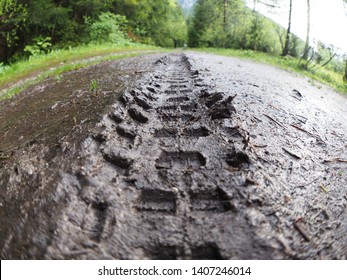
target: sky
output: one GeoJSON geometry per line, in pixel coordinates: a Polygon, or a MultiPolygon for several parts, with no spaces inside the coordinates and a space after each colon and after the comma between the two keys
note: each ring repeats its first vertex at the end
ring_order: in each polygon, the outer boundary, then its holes
{"type": "MultiPolygon", "coordinates": [[[[311,45],[314,46],[318,39],[326,44],[331,44],[340,49],[338,52],[347,53],[347,17],[345,8],[342,0],[311,0],[311,45]]],[[[306,39],[307,19],[307,0],[293,0],[292,32],[304,40],[306,39]]],[[[276,9],[276,13],[267,11],[270,10],[265,6],[259,3],[257,9],[260,12],[283,26],[287,28],[288,24],[289,10],[289,0],[281,0],[282,4],[279,9],[276,9]]],[[[249,0],[249,6],[253,8],[253,0],[249,0]]]]}

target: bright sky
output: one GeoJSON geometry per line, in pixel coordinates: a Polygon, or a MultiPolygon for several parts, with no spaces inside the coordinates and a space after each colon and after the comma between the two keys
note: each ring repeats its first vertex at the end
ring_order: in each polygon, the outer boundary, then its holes
{"type": "MultiPolygon", "coordinates": [[[[315,41],[319,40],[327,44],[332,44],[339,48],[342,52],[347,53],[347,17],[344,5],[342,0],[311,0],[311,43],[313,46],[315,41]]],[[[307,12],[307,0],[293,0],[292,31],[295,34],[304,39],[306,38],[307,12]]],[[[283,0],[278,2],[286,3],[286,5],[282,4],[280,9],[277,9],[277,14],[273,13],[269,13],[268,9],[263,5],[259,3],[258,6],[258,10],[265,15],[287,28],[289,11],[289,0],[283,0]]],[[[253,0],[249,0],[249,6],[252,7],[253,0]]]]}

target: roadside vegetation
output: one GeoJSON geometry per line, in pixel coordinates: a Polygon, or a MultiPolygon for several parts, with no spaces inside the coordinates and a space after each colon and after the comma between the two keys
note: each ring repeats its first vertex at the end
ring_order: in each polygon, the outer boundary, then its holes
{"type": "Polygon", "coordinates": [[[101,62],[141,55],[145,52],[148,53],[162,51],[164,49],[153,46],[138,44],[128,44],[120,46],[105,44],[103,45],[85,45],[68,49],[55,50],[45,54],[35,55],[24,60],[20,60],[12,64],[0,66],[0,100],[10,97],[20,92],[29,86],[37,83],[47,78],[52,77],[55,79],[60,79],[60,75],[66,72],[97,64],[101,62]]]}
{"type": "Polygon", "coordinates": [[[319,41],[313,45],[309,45],[310,39],[310,0],[307,0],[308,6],[307,10],[308,24],[306,41],[302,40],[291,32],[292,18],[292,0],[265,0],[261,1],[253,0],[197,0],[188,21],[189,37],[189,46],[198,49],[219,54],[246,58],[282,67],[289,70],[298,72],[311,78],[329,85],[341,92],[347,93],[347,54],[344,54],[333,45],[327,45],[319,41]],[[288,11],[288,27],[284,28],[257,12],[260,7],[265,8],[275,14],[279,8],[285,7],[288,11]]]}
{"type": "Polygon", "coordinates": [[[255,61],[272,65],[287,70],[299,73],[306,76],[310,78],[310,81],[313,85],[317,81],[327,85],[342,93],[347,94],[347,87],[346,83],[343,79],[341,73],[335,71],[328,68],[316,67],[304,68],[299,62],[297,58],[288,56],[284,57],[268,53],[259,52],[250,50],[235,50],[231,49],[211,48],[200,48],[194,50],[226,56],[237,57],[255,61]]]}
{"type": "Polygon", "coordinates": [[[35,55],[49,52],[55,49],[65,49],[88,44],[101,44],[110,43],[120,45],[125,44],[129,41],[164,47],[173,47],[181,45],[187,40],[187,28],[183,12],[175,0],[162,0],[158,1],[146,0],[40,0],[33,1],[24,0],[0,0],[0,63],[11,63],[35,55]]]}
{"type": "MultiPolygon", "coordinates": [[[[291,33],[291,0],[178,0],[82,0],[39,0],[35,1],[21,0],[0,0],[0,99],[12,96],[28,86],[49,77],[56,77],[65,72],[108,60],[137,55],[145,51],[158,51],[188,46],[193,49],[225,55],[236,56],[271,64],[300,73],[329,85],[341,92],[347,93],[347,55],[340,54],[334,46],[317,42],[315,46],[309,46],[309,27],[306,42],[291,33]],[[261,4],[275,13],[279,6],[288,6],[288,28],[284,28],[260,14],[257,9],[261,4]],[[189,10],[184,10],[180,7],[189,7],[189,10]]],[[[308,19],[310,14],[308,5],[308,19]]]]}
{"type": "Polygon", "coordinates": [[[68,1],[40,0],[35,1],[19,0],[0,0],[0,99],[12,96],[28,86],[45,78],[55,76],[59,78],[60,73],[73,70],[103,61],[137,55],[146,51],[157,51],[162,47],[169,47],[182,46],[187,38],[187,28],[182,11],[176,1],[172,1],[130,0],[72,0],[68,1]]]}

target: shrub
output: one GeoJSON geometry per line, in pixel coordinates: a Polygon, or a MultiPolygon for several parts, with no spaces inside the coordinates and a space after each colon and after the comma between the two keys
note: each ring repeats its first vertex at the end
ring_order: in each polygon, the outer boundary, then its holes
{"type": "Polygon", "coordinates": [[[109,12],[105,12],[107,13],[103,13],[99,16],[99,20],[95,22],[90,25],[89,32],[90,42],[95,43],[108,43],[106,42],[113,43],[124,44],[127,40],[126,36],[122,29],[122,28],[127,22],[125,17],[120,15],[116,15],[109,12]]]}
{"type": "Polygon", "coordinates": [[[34,39],[33,40],[33,44],[25,46],[24,50],[29,56],[33,56],[37,55],[44,54],[48,53],[51,49],[52,46],[51,41],[51,37],[44,37],[40,36],[34,39]]]}

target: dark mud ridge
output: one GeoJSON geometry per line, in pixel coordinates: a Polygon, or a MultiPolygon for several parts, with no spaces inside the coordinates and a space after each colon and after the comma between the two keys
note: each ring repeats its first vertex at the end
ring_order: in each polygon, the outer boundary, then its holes
{"type": "MultiPolygon", "coordinates": [[[[305,157],[291,146],[283,146],[279,157],[269,148],[264,155],[256,149],[266,150],[274,140],[271,135],[263,135],[268,142],[255,145],[252,141],[260,131],[252,130],[241,117],[260,123],[256,116],[248,117],[237,101],[243,94],[235,90],[223,90],[212,81],[208,69],[199,67],[199,63],[188,55],[172,54],[164,56],[150,56],[143,64],[147,67],[142,76],[132,74],[128,78],[131,82],[117,93],[98,93],[88,101],[98,105],[104,100],[98,114],[98,121],[91,121],[88,127],[82,120],[79,131],[72,130],[53,144],[45,139],[26,142],[10,155],[4,154],[0,173],[1,193],[1,222],[1,258],[58,259],[317,259],[321,258],[342,259],[347,257],[346,218],[346,188],[345,173],[335,174],[335,186],[345,188],[335,193],[322,181],[316,188],[319,195],[330,196],[339,195],[330,206],[309,202],[318,195],[309,190],[309,184],[316,184],[321,178],[312,176],[303,185],[298,182],[293,192],[290,176],[298,176],[295,165],[305,157]],[[279,188],[283,184],[281,172],[285,172],[288,188],[279,188]],[[305,203],[304,210],[298,208],[305,203]]],[[[268,125],[281,130],[282,122],[266,113],[261,115],[268,125]]],[[[312,133],[313,144],[323,150],[326,146],[323,139],[312,133]]],[[[291,128],[298,134],[308,131],[297,124],[291,128]]],[[[343,160],[333,162],[336,170],[344,164],[343,160]]],[[[317,168],[312,164],[303,164],[307,170],[317,168]]],[[[78,110],[87,110],[77,105],[78,110]]]]}

